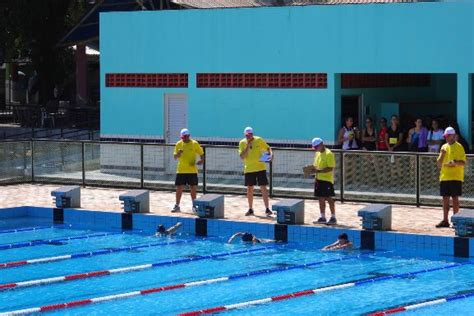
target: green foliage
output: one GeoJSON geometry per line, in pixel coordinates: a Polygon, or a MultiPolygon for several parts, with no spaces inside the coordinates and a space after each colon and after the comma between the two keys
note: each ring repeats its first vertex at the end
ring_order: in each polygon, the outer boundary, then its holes
{"type": "Polygon", "coordinates": [[[70,73],[74,72],[73,53],[70,48],[56,46],[60,40],[80,19],[87,8],[84,0],[2,0],[0,4],[0,16],[4,17],[0,22],[0,44],[3,48],[6,61],[25,60],[31,61],[33,67],[38,73],[41,82],[40,93],[40,100],[45,101],[51,97],[54,85],[63,81],[70,73]]]}

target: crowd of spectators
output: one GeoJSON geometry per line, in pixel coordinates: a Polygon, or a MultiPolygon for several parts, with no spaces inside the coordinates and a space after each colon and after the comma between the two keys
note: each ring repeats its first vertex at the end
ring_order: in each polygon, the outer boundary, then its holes
{"type": "Polygon", "coordinates": [[[454,128],[457,132],[456,139],[464,148],[467,154],[469,151],[469,145],[459,132],[460,130],[457,122],[448,120],[444,117],[422,117],[408,118],[404,119],[402,124],[397,115],[392,115],[389,123],[385,117],[380,118],[378,124],[373,121],[371,117],[366,117],[364,127],[361,129],[354,125],[354,119],[351,117],[346,117],[338,135],[338,147],[345,150],[390,151],[399,151],[428,152],[439,153],[441,147],[445,142],[443,135],[444,129],[449,126],[454,128]]]}

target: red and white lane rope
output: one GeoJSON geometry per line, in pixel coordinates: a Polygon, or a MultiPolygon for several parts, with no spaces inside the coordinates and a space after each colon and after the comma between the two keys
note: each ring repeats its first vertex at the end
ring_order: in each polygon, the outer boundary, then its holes
{"type": "MultiPolygon", "coordinates": [[[[179,284],[153,288],[136,291],[105,296],[88,299],[48,305],[6,312],[0,313],[0,316],[6,316],[23,315],[35,313],[44,312],[62,309],[103,302],[107,301],[123,299],[140,295],[144,295],[188,287],[215,283],[228,280],[231,277],[220,277],[222,278],[208,279],[210,280],[197,281],[179,284]]],[[[169,262],[174,262],[179,263],[193,261],[216,258],[234,255],[256,252],[276,248],[276,246],[270,246],[266,247],[263,247],[226,253],[222,253],[197,257],[166,261],[169,262]]],[[[159,265],[164,265],[165,262],[156,264],[159,265]]]]}
{"type": "Polygon", "coordinates": [[[106,270],[93,271],[85,273],[74,274],[40,279],[9,283],[0,284],[0,291],[18,288],[42,285],[91,278],[120,273],[126,273],[171,265],[191,262],[223,257],[257,252],[274,248],[273,246],[271,247],[262,247],[253,249],[237,251],[233,252],[219,253],[208,255],[192,257],[186,257],[146,264],[118,268],[106,270]]]}
{"type": "Polygon", "coordinates": [[[417,271],[373,278],[340,284],[305,290],[297,292],[275,296],[254,300],[233,304],[220,306],[178,314],[181,316],[194,316],[208,314],[236,309],[246,308],[251,306],[269,303],[279,301],[292,299],[304,296],[312,295],[330,291],[337,290],[370,284],[393,279],[412,276],[425,273],[449,269],[466,265],[471,263],[461,263],[457,264],[452,264],[445,266],[435,268],[419,270],[417,271]]]}
{"type": "Polygon", "coordinates": [[[380,311],[368,314],[368,316],[381,316],[393,314],[406,311],[413,310],[430,306],[435,305],[441,304],[449,302],[456,300],[474,297],[474,290],[472,290],[467,292],[459,294],[444,297],[425,301],[413,304],[409,304],[404,306],[401,306],[380,311]]]}

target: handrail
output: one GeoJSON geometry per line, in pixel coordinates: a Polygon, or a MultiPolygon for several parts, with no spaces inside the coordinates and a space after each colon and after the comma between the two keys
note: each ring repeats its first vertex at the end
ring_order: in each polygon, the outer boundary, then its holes
{"type": "MultiPolygon", "coordinates": [[[[148,178],[150,172],[161,172],[165,170],[167,177],[172,176],[174,170],[169,169],[167,152],[161,153],[159,160],[165,160],[155,167],[144,157],[153,153],[144,151],[145,148],[173,148],[175,144],[70,139],[52,139],[45,138],[25,140],[2,140],[0,144],[21,144],[22,146],[13,146],[15,159],[5,161],[13,161],[24,159],[11,167],[24,169],[25,177],[16,173],[11,182],[48,182],[48,178],[37,176],[42,167],[42,160],[56,144],[73,144],[75,149],[68,153],[74,161],[74,170],[82,174],[71,180],[83,185],[122,186],[149,188],[172,188],[172,182],[168,180],[160,180],[156,183],[148,178]],[[129,146],[134,148],[128,155],[135,159],[133,165],[128,165],[118,157],[112,165],[117,165],[119,171],[125,167],[133,173],[132,180],[126,178],[117,182],[95,182],[94,178],[89,179],[86,150],[95,150],[89,145],[105,146],[110,145],[117,146],[110,149],[111,153],[121,152],[122,148],[129,146]]],[[[346,151],[339,149],[333,149],[339,161],[336,177],[336,187],[340,201],[369,202],[390,200],[397,204],[407,204],[419,206],[437,203],[438,196],[431,193],[437,191],[437,170],[432,158],[427,165],[423,157],[437,158],[437,153],[366,151],[346,151]],[[387,161],[387,156],[410,157],[409,162],[405,159],[404,165],[392,165],[402,173],[395,172],[391,179],[398,191],[393,191],[385,186],[370,186],[359,193],[358,184],[365,186],[371,181],[368,174],[357,175],[359,163],[365,163],[361,170],[370,171],[380,163],[373,165],[372,159],[352,159],[351,157],[366,157],[371,155],[386,156],[381,161],[387,161]],[[409,200],[403,200],[385,193],[393,193],[407,194],[409,200]],[[381,191],[386,194],[379,197],[381,191]]],[[[312,160],[307,156],[299,156],[303,161],[298,161],[288,153],[279,160],[278,151],[313,154],[312,148],[300,148],[274,147],[276,157],[271,166],[270,179],[272,197],[304,196],[310,198],[311,189],[303,189],[299,184],[295,186],[290,181],[304,182],[305,186],[311,178],[303,180],[303,173],[299,174],[300,167],[312,160]]],[[[203,174],[201,189],[205,192],[244,194],[244,190],[231,184],[226,176],[234,177],[239,169],[236,163],[229,166],[215,165],[210,158],[199,173],[203,174]]],[[[213,149],[227,157],[237,156],[237,146],[205,144],[203,146],[207,156],[212,157],[213,149]]],[[[46,156],[48,162],[56,159],[64,159],[61,145],[61,157],[55,156],[46,156]]],[[[67,178],[54,178],[54,183],[68,182],[67,178]]],[[[93,159],[103,158],[99,154],[107,147],[101,147],[101,151],[97,151],[93,159]]],[[[462,207],[473,207],[471,199],[468,204],[462,207]]],[[[376,177],[377,183],[387,180],[376,177]]],[[[469,154],[468,159],[474,159],[474,154],[469,154]]],[[[109,163],[101,161],[101,167],[109,163]]],[[[3,180],[1,184],[8,184],[8,180],[3,180]]],[[[6,151],[7,157],[11,151],[6,151]]]]}

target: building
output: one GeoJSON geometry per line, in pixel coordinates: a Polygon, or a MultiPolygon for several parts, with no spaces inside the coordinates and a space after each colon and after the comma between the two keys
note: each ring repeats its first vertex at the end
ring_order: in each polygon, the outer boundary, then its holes
{"type": "Polygon", "coordinates": [[[375,118],[396,114],[412,117],[419,115],[445,115],[458,121],[462,134],[471,144],[473,71],[474,3],[422,2],[353,5],[315,5],[274,7],[101,13],[100,19],[101,85],[101,137],[105,140],[133,140],[175,142],[182,127],[189,127],[196,138],[214,142],[233,142],[241,138],[244,126],[252,125],[258,134],[277,144],[306,143],[314,136],[319,136],[334,144],[343,116],[353,114],[359,121],[368,116],[375,118]]]}

